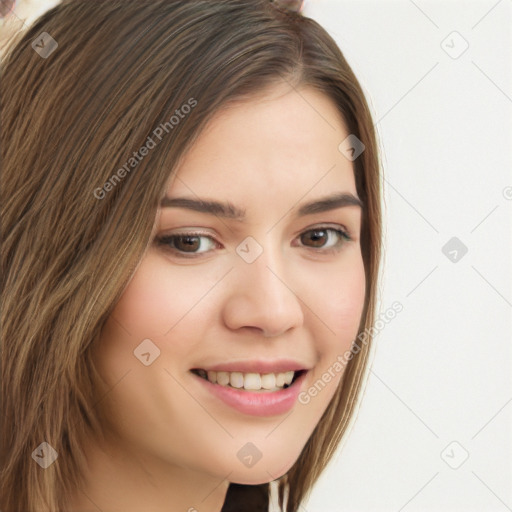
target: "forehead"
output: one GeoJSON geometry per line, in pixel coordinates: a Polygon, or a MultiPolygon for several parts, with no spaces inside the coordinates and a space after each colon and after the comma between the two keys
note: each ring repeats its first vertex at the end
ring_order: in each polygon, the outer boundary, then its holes
{"type": "Polygon", "coordinates": [[[356,193],[352,163],[337,149],[348,134],[341,115],[332,100],[320,92],[309,87],[295,89],[286,84],[280,84],[251,99],[231,104],[217,113],[205,128],[176,170],[179,179],[174,179],[166,192],[167,196],[190,194],[238,198],[250,202],[256,195],[275,196],[276,200],[285,193],[293,197],[305,195],[314,188],[320,192],[329,192],[333,189],[356,193]]]}

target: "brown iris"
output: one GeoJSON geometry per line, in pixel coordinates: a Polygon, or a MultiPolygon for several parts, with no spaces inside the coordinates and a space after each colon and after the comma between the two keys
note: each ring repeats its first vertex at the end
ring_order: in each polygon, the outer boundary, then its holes
{"type": "Polygon", "coordinates": [[[200,246],[200,237],[193,235],[182,235],[178,236],[175,236],[173,245],[177,249],[184,252],[194,252],[198,250],[200,246]]]}
{"type": "Polygon", "coordinates": [[[321,229],[316,229],[303,233],[300,238],[302,244],[309,245],[304,242],[307,240],[311,241],[312,243],[309,247],[323,247],[327,241],[328,237],[327,230],[321,229]]]}

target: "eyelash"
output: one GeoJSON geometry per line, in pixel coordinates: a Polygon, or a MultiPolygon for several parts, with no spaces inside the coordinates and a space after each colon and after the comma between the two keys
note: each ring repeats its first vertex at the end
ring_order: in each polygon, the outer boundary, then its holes
{"type": "MultiPolygon", "coordinates": [[[[200,252],[190,252],[182,251],[173,247],[173,242],[177,239],[189,237],[199,238],[200,237],[209,239],[218,246],[220,245],[211,235],[195,231],[197,232],[186,232],[161,236],[156,239],[158,246],[164,246],[179,257],[191,259],[200,257],[211,252],[211,250],[200,252]]],[[[299,234],[298,239],[306,234],[323,231],[337,235],[340,239],[334,246],[327,249],[303,246],[318,253],[327,254],[334,254],[338,253],[346,243],[353,240],[346,231],[340,228],[335,228],[328,226],[319,226],[317,227],[308,229],[299,234]]]]}

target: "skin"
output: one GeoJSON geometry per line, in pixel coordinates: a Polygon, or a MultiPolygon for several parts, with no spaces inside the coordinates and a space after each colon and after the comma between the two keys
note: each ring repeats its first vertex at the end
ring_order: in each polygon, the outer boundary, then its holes
{"type": "Polygon", "coordinates": [[[300,217],[295,214],[300,205],[339,191],[357,195],[352,164],[337,148],[348,133],[335,106],[327,97],[309,87],[295,90],[281,83],[266,91],[262,96],[232,105],[217,114],[178,167],[176,180],[169,179],[166,196],[212,199],[245,208],[246,218],[241,221],[174,207],[158,209],[154,232],[156,237],[198,229],[215,240],[200,238],[199,257],[187,259],[174,249],[152,242],[102,331],[93,356],[106,383],[102,403],[105,440],[91,440],[86,450],[90,469],[81,491],[71,501],[70,510],[116,512],[220,511],[229,482],[257,484],[280,478],[293,465],[332,398],[343,372],[338,370],[327,386],[306,404],[297,402],[290,413],[268,417],[256,417],[239,413],[210,394],[188,370],[229,361],[292,358],[311,368],[301,389],[306,390],[350,347],[357,334],[365,299],[365,277],[360,245],[361,207],[347,206],[300,217]],[[237,254],[236,247],[249,235],[264,249],[261,255],[250,265],[237,254]],[[132,353],[148,337],[160,349],[160,356],[146,367],[132,353]],[[333,233],[320,235],[320,248],[300,233],[325,225],[346,230],[352,239],[347,241],[333,233]],[[250,441],[263,455],[250,469],[239,461],[237,452],[250,441]]]}

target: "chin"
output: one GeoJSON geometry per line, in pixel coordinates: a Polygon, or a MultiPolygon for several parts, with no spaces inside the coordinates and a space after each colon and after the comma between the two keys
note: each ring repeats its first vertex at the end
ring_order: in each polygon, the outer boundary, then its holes
{"type": "Polygon", "coordinates": [[[259,485],[269,483],[283,475],[278,475],[272,476],[268,474],[264,475],[260,473],[260,474],[251,476],[246,474],[245,477],[240,474],[240,478],[230,476],[230,482],[235,484],[244,485],[259,485]]]}
{"type": "Polygon", "coordinates": [[[230,475],[230,482],[243,485],[258,485],[268,483],[278,479],[285,475],[290,470],[297,459],[297,457],[284,465],[282,464],[275,464],[269,467],[268,465],[259,467],[255,466],[244,471],[237,472],[234,474],[230,475]]]}

